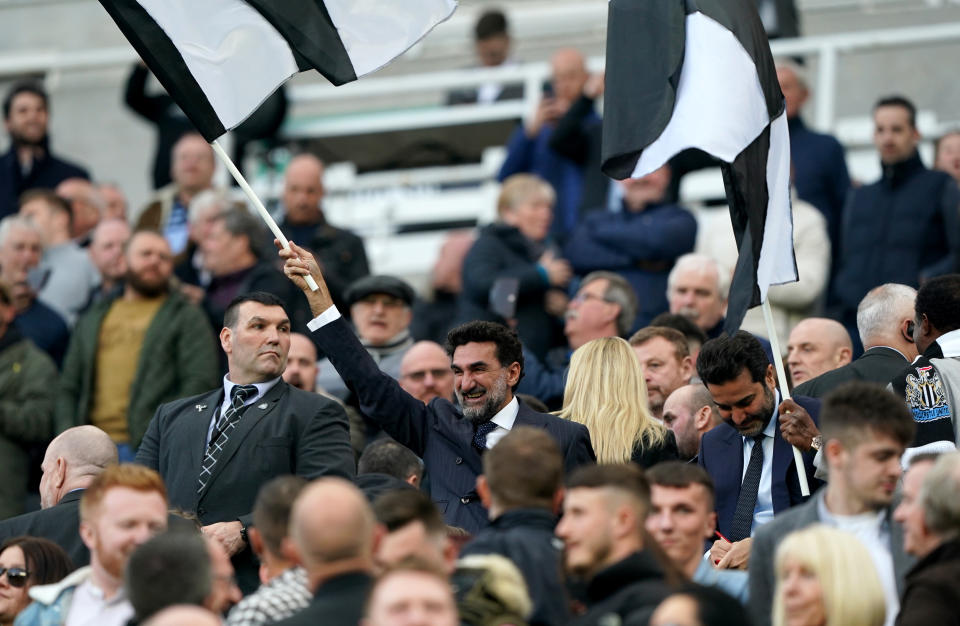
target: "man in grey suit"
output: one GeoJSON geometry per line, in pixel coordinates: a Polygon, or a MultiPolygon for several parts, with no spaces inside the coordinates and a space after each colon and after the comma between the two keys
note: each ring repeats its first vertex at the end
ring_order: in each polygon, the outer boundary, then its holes
{"type": "Polygon", "coordinates": [[[291,322],[280,300],[271,294],[257,292],[236,297],[226,309],[220,343],[227,356],[229,370],[220,389],[160,406],[151,421],[137,455],[137,462],[157,470],[166,482],[171,507],[197,513],[205,534],[218,540],[232,558],[241,589],[246,593],[258,586],[257,567],[246,536],[259,487],[278,475],[295,474],[311,479],[330,474],[353,479],[355,466],[350,446],[346,414],[339,404],[322,396],[299,390],[281,380],[289,351],[291,322]]]}
{"type": "Polygon", "coordinates": [[[892,519],[894,493],[901,474],[900,458],[914,437],[915,423],[902,400],[875,384],[856,381],[842,385],[826,397],[820,412],[823,456],[829,469],[830,482],[806,503],[783,513],[759,529],[753,539],[749,571],[749,604],[756,626],[770,625],[773,601],[774,557],[779,542],[791,532],[820,522],[847,531],[862,541],[873,557],[887,600],[887,624],[892,625],[896,617],[905,574],[911,564],[903,548],[903,530],[892,519]]]}

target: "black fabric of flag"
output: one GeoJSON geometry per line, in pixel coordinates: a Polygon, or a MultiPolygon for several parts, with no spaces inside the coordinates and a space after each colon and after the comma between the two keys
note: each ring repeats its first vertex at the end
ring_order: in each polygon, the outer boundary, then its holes
{"type": "Polygon", "coordinates": [[[748,308],[761,304],[770,286],[797,280],[792,231],[789,137],[783,101],[770,48],[753,0],[613,0],[609,3],[603,138],[603,171],[614,179],[641,177],[655,170],[683,149],[698,148],[720,159],[739,256],[731,285],[725,328],[731,334],[738,328],[748,308]]]}
{"type": "Polygon", "coordinates": [[[316,69],[336,86],[377,70],[417,42],[437,24],[448,18],[456,7],[456,0],[364,0],[127,0],[99,0],[170,95],[209,142],[240,124],[278,87],[299,71],[316,69]]]}

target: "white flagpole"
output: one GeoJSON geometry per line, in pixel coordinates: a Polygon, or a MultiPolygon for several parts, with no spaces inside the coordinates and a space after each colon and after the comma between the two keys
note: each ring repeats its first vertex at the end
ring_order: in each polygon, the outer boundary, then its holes
{"type": "MultiPolygon", "coordinates": [[[[789,389],[785,372],[782,361],[778,337],[774,323],[768,298],[761,305],[771,347],[775,367],[783,400],[790,399],[789,389]]],[[[802,495],[809,496],[810,492],[805,466],[800,451],[796,446],[792,446],[798,476],[802,495]]]]}
{"type": "MultiPolygon", "coordinates": [[[[284,248],[289,249],[289,243],[270,214],[227,154],[216,139],[211,144],[212,148],[230,172],[260,216],[284,248]]],[[[311,290],[317,291],[319,287],[311,275],[305,275],[306,281],[311,290]]]]}

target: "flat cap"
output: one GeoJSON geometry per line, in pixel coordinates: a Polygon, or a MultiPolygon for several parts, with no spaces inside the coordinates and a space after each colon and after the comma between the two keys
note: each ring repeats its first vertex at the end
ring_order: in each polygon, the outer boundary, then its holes
{"type": "Polygon", "coordinates": [[[349,306],[372,294],[386,294],[402,300],[408,306],[412,306],[415,296],[414,289],[405,281],[397,277],[386,275],[371,275],[357,280],[349,286],[345,294],[345,298],[349,306]]]}

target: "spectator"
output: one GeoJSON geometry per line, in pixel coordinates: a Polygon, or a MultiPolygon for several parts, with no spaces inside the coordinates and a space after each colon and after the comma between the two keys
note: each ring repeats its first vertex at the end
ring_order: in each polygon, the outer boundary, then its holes
{"type": "Polygon", "coordinates": [[[589,466],[579,469],[567,481],[563,516],[556,529],[556,535],[565,543],[564,564],[567,572],[586,581],[586,613],[570,623],[578,625],[606,623],[612,614],[618,616],[620,623],[645,623],[656,607],[668,594],[666,574],[652,552],[656,543],[645,530],[644,523],[650,509],[650,486],[642,471],[633,464],[589,466]]]}
{"type": "Polygon", "coordinates": [[[370,273],[368,262],[362,239],[349,231],[335,227],[327,222],[322,206],[323,197],[325,192],[323,182],[324,164],[312,154],[301,154],[291,160],[286,169],[283,194],[284,216],[280,226],[285,235],[313,253],[330,280],[328,284],[335,303],[340,307],[346,306],[346,288],[370,273]]]}
{"type": "Polygon", "coordinates": [[[831,477],[826,488],[802,505],[781,515],[755,533],[750,563],[750,608],[757,626],[769,623],[770,609],[775,597],[770,585],[774,572],[774,555],[781,540],[791,532],[819,522],[852,533],[866,546],[872,556],[886,600],[887,625],[892,625],[898,610],[898,589],[902,589],[908,560],[903,551],[903,535],[900,526],[891,523],[892,503],[898,480],[901,474],[900,457],[912,438],[914,427],[903,404],[891,394],[870,383],[850,382],[836,389],[825,399],[822,411],[822,452],[831,477]]]}
{"type": "Polygon", "coordinates": [[[404,488],[387,491],[377,497],[373,504],[373,511],[377,522],[386,529],[374,552],[374,563],[381,572],[410,558],[421,560],[446,573],[452,573],[457,556],[457,552],[447,533],[447,529],[440,512],[428,495],[417,490],[404,488]]]}
{"type": "Polygon", "coordinates": [[[922,285],[916,296],[913,336],[919,357],[892,378],[891,387],[895,394],[904,399],[917,424],[915,447],[935,441],[942,440],[956,443],[955,419],[958,409],[954,404],[954,391],[958,382],[952,368],[960,354],[960,273],[930,279],[922,285]]]}
{"type": "Polygon", "coordinates": [[[668,309],[666,295],[667,277],[677,258],[693,250],[696,239],[697,224],[693,215],[681,207],[663,202],[670,179],[670,166],[664,166],[645,177],[636,179],[628,179],[619,183],[623,191],[622,211],[618,212],[596,210],[587,214],[573,230],[565,249],[565,254],[576,273],[581,275],[593,270],[607,270],[619,273],[630,282],[638,298],[640,306],[635,324],[636,329],[647,326],[652,318],[668,309]]]}
{"type": "Polygon", "coordinates": [[[140,624],[167,607],[178,605],[204,606],[211,596],[214,578],[206,541],[201,535],[190,532],[173,532],[161,533],[136,548],[129,557],[124,576],[124,590],[134,610],[135,620],[140,624]]]}
{"type": "Polygon", "coordinates": [[[231,563],[230,556],[220,542],[218,538],[207,536],[205,542],[212,569],[213,579],[211,591],[206,600],[205,606],[218,615],[225,616],[228,611],[242,599],[243,595],[238,586],[234,568],[231,563]]]}
{"type": "Polygon", "coordinates": [[[23,193],[32,189],[53,189],[63,180],[75,177],[89,179],[89,174],[81,167],[56,156],[51,153],[48,130],[49,112],[47,94],[37,82],[21,82],[15,84],[7,93],[3,102],[4,126],[10,137],[10,147],[6,154],[0,156],[0,217],[15,213],[18,207],[18,200],[23,193]]]}
{"type": "Polygon", "coordinates": [[[162,610],[145,622],[142,626],[182,626],[186,624],[193,626],[221,626],[222,622],[220,618],[210,611],[202,607],[190,605],[177,605],[162,610]]]}
{"type": "Polygon", "coordinates": [[[423,475],[423,462],[411,451],[388,437],[383,437],[367,445],[360,456],[358,463],[356,484],[371,502],[375,502],[380,495],[387,491],[411,487],[419,489],[423,475]]]}
{"type": "MultiPolygon", "coordinates": [[[[792,533],[785,538],[776,554],[776,589],[773,610],[773,625],[782,626],[793,624],[821,624],[828,626],[851,624],[874,626],[892,623],[892,616],[885,612],[883,587],[872,562],[871,555],[864,545],[848,532],[821,525],[814,525],[809,528],[792,533]]],[[[769,616],[757,624],[768,623],[769,616]]]]}
{"type": "Polygon", "coordinates": [[[667,295],[670,313],[682,315],[695,323],[711,339],[720,335],[723,330],[723,325],[730,285],[730,274],[710,257],[696,254],[688,254],[680,257],[676,262],[668,277],[667,286],[667,295]]]}
{"type": "Polygon", "coordinates": [[[39,229],[44,250],[38,269],[38,297],[61,315],[72,328],[78,315],[87,302],[90,292],[100,280],[96,269],[87,254],[70,237],[71,211],[65,201],[48,191],[31,191],[22,195],[20,203],[20,215],[35,225],[39,229]]]}
{"type": "Polygon", "coordinates": [[[929,624],[958,624],[957,606],[960,599],[960,578],[957,574],[960,563],[960,509],[956,504],[960,475],[960,454],[954,452],[937,457],[919,456],[914,458],[904,480],[904,499],[895,512],[893,517],[904,526],[904,550],[920,559],[906,575],[905,588],[901,601],[901,610],[896,622],[898,626],[929,624]]]}
{"type": "MultiPolygon", "coordinates": [[[[399,378],[403,357],[414,343],[409,331],[412,314],[412,306],[415,295],[412,287],[402,279],[393,276],[377,275],[362,278],[350,285],[344,295],[345,300],[350,309],[350,317],[362,344],[383,372],[395,379],[399,378]]],[[[317,386],[341,400],[347,400],[350,391],[328,359],[324,358],[318,363],[317,386]]]]}
{"type": "Polygon", "coordinates": [[[0,484],[0,520],[23,513],[30,465],[29,445],[45,442],[52,433],[53,403],[51,392],[57,385],[57,371],[53,361],[13,326],[14,310],[9,288],[0,282],[0,387],[3,391],[0,397],[0,469],[5,478],[0,484]]]}
{"type": "Polygon", "coordinates": [[[808,127],[801,116],[801,110],[809,99],[810,94],[807,73],[797,62],[786,59],[777,59],[776,64],[777,77],[784,97],[790,140],[793,181],[798,198],[811,204],[825,217],[831,249],[840,254],[840,231],[843,215],[843,209],[851,186],[843,147],[833,136],[816,132],[808,127]]]}
{"type": "Polygon", "coordinates": [[[212,148],[201,135],[195,132],[189,132],[182,135],[173,146],[170,171],[173,182],[159,189],[137,217],[135,230],[152,229],[162,232],[178,262],[183,260],[187,247],[189,235],[188,208],[191,201],[195,196],[205,190],[211,189],[215,170],[215,160],[212,148]]]}
{"type": "Polygon", "coordinates": [[[499,283],[510,280],[516,281],[515,310],[516,327],[526,347],[542,360],[549,349],[558,343],[559,327],[555,317],[563,312],[567,300],[560,294],[571,278],[570,266],[550,245],[548,238],[555,197],[554,191],[547,182],[535,176],[524,174],[511,177],[503,183],[498,202],[498,221],[484,228],[465,259],[463,267],[463,290],[460,298],[459,319],[463,322],[479,319],[503,322],[501,314],[491,309],[490,294],[499,283]]]}
{"type": "Polygon", "coordinates": [[[620,338],[602,338],[591,341],[574,353],[564,395],[564,404],[558,416],[587,426],[598,462],[608,464],[632,461],[644,467],[650,467],[661,461],[677,458],[677,448],[673,433],[652,418],[644,400],[646,392],[642,371],[628,343],[620,338]]]}
{"type": "Polygon", "coordinates": [[[935,164],[934,169],[945,172],[952,176],[960,184],[960,130],[952,130],[938,138],[935,143],[935,164]]]}
{"type": "Polygon", "coordinates": [[[455,393],[460,407],[438,397],[427,406],[403,391],[395,381],[381,372],[343,321],[323,285],[323,276],[309,252],[293,244],[290,251],[281,250],[287,276],[306,293],[315,317],[310,326],[323,351],[358,395],[362,411],[389,434],[424,460],[425,469],[431,476],[430,494],[435,501],[447,503],[445,521],[473,533],[486,525],[486,513],[474,489],[482,451],[493,447],[516,424],[542,427],[558,440],[568,469],[596,460],[587,429],[552,416],[537,413],[515,400],[514,391],[523,371],[522,349],[516,333],[500,325],[487,322],[473,322],[457,327],[449,333],[447,351],[452,357],[455,393]],[[321,287],[317,292],[311,291],[302,277],[308,272],[321,287]]]}
{"type": "Polygon", "coordinates": [[[372,582],[374,540],[376,531],[374,516],[360,490],[341,478],[323,478],[315,481],[303,490],[293,505],[290,523],[290,535],[299,560],[307,572],[309,586],[313,593],[309,607],[276,624],[284,626],[312,625],[320,622],[334,626],[355,626],[363,615],[363,604],[372,582]]]}
{"type": "Polygon", "coordinates": [[[19,618],[23,624],[77,623],[96,624],[100,626],[124,626],[135,612],[123,590],[123,574],[128,559],[134,548],[167,529],[167,507],[166,490],[162,479],[156,472],[137,465],[124,464],[109,467],[94,479],[82,496],[80,507],[80,535],[90,551],[91,565],[78,570],[57,583],[34,589],[34,602],[19,618]]]}
{"type": "Polygon", "coordinates": [[[458,618],[457,608],[451,588],[445,573],[429,565],[408,561],[381,574],[373,584],[365,608],[365,617],[360,623],[364,626],[399,626],[413,624],[424,626],[456,626],[462,622],[458,618]]]}
{"type": "Polygon", "coordinates": [[[57,185],[54,192],[69,203],[71,214],[71,235],[75,242],[82,247],[88,247],[90,240],[90,233],[97,226],[106,207],[104,200],[94,184],[84,178],[69,178],[57,185]]]}
{"type": "Polygon", "coordinates": [[[295,473],[310,479],[331,474],[352,478],[356,470],[349,444],[347,421],[343,409],[332,400],[296,389],[281,380],[289,347],[290,320],[280,300],[269,293],[257,292],[237,297],[227,308],[219,340],[228,360],[228,371],[218,387],[203,394],[159,405],[137,452],[137,462],[160,471],[169,487],[172,506],[195,513],[205,533],[218,539],[233,559],[241,589],[248,593],[258,585],[257,568],[247,537],[254,501],[261,486],[275,476],[295,473]]]}
{"type": "Polygon", "coordinates": [[[204,314],[177,292],[169,290],[173,256],[165,239],[158,232],[140,231],[132,237],[126,251],[127,271],[121,296],[95,304],[78,320],[64,365],[56,416],[58,431],[89,422],[108,433],[119,448],[121,461],[132,461],[155,410],[160,404],[198,393],[216,384],[217,357],[210,328],[204,314]]]}
{"type": "Polygon", "coordinates": [[[312,596],[308,584],[306,571],[291,560],[289,525],[291,511],[295,500],[308,484],[303,478],[294,476],[281,476],[270,481],[261,488],[253,509],[253,527],[248,531],[251,547],[260,560],[260,578],[262,585],[258,590],[247,596],[231,610],[226,621],[227,626],[260,626],[290,617],[308,606],[312,596]]]}
{"type": "Polygon", "coordinates": [[[853,348],[851,339],[845,328],[836,321],[824,318],[807,318],[799,323],[791,330],[787,346],[787,364],[790,374],[791,384],[795,386],[829,371],[835,370],[851,362],[853,348]]]}
{"type": "Polygon", "coordinates": [[[863,354],[851,363],[826,372],[795,387],[794,394],[811,397],[822,397],[841,384],[850,380],[862,380],[885,385],[918,356],[913,336],[916,290],[908,286],[889,283],[873,288],[858,305],[857,324],[860,339],[865,350],[863,354]]]}
{"type": "Polygon", "coordinates": [[[123,283],[127,273],[127,268],[125,252],[127,244],[131,237],[131,231],[126,221],[122,219],[108,218],[100,222],[92,231],[88,248],[88,253],[100,276],[100,284],[90,292],[90,304],[122,295],[124,289],[123,283]]]}
{"type": "Polygon", "coordinates": [[[398,381],[401,387],[409,394],[427,404],[434,398],[440,397],[449,400],[453,400],[453,374],[451,368],[450,357],[440,345],[431,341],[421,341],[412,345],[404,355],[401,361],[398,381]]]}
{"type": "Polygon", "coordinates": [[[301,333],[291,332],[290,337],[290,348],[288,354],[287,364],[282,376],[285,382],[304,391],[315,392],[318,367],[318,360],[316,347],[309,338],[301,333]]]}
{"type": "Polygon", "coordinates": [[[650,620],[650,626],[749,626],[750,622],[749,617],[743,605],[726,593],[715,588],[693,584],[689,584],[681,587],[661,603],[650,620]]]}
{"type": "Polygon", "coordinates": [[[209,237],[211,231],[221,214],[232,209],[243,210],[245,205],[233,201],[226,190],[218,189],[210,189],[199,193],[190,201],[187,214],[188,228],[188,240],[185,252],[175,259],[174,273],[181,282],[180,288],[196,305],[201,302],[204,294],[203,287],[209,285],[211,278],[210,272],[206,270],[203,261],[202,243],[209,237]]]}
{"type": "Polygon", "coordinates": [[[543,363],[529,350],[524,349],[525,375],[518,388],[519,392],[532,395],[551,407],[561,408],[570,359],[573,352],[590,341],[598,338],[624,336],[631,331],[637,308],[637,299],[628,282],[621,276],[612,272],[596,271],[584,277],[576,294],[567,304],[564,330],[568,345],[551,351],[543,363]]]}
{"type": "Polygon", "coordinates": [[[879,100],[874,107],[875,141],[884,171],[880,181],[855,189],[844,211],[839,263],[833,294],[836,304],[836,318],[850,329],[855,328],[855,310],[865,294],[875,286],[890,282],[916,287],[923,281],[955,270],[960,251],[960,224],[958,220],[960,193],[956,182],[946,173],[926,170],[917,151],[920,135],[916,127],[916,109],[910,101],[898,95],[879,100]]]}
{"type": "MultiPolygon", "coordinates": [[[[692,364],[696,366],[700,350],[702,346],[708,339],[706,333],[687,317],[678,314],[668,313],[663,313],[652,320],[649,326],[665,327],[672,328],[682,333],[686,339],[692,364]]],[[[690,382],[700,382],[695,370],[690,382]]]]}
{"type": "Polygon", "coordinates": [[[49,355],[59,367],[62,362],[70,337],[70,331],[61,315],[39,300],[36,292],[30,283],[31,272],[38,266],[42,253],[42,248],[39,230],[30,222],[17,215],[9,215],[0,221],[0,279],[10,287],[14,311],[13,326],[22,334],[49,355]]]}
{"type": "Polygon", "coordinates": [[[68,575],[74,568],[68,556],[60,546],[46,539],[26,536],[18,536],[3,541],[0,547],[0,578],[0,592],[0,623],[7,625],[13,624],[16,618],[31,602],[29,592],[34,586],[56,583],[68,575]]]}
{"type": "Polygon", "coordinates": [[[541,430],[522,426],[513,430],[483,457],[484,473],[478,479],[477,490],[490,515],[491,525],[477,534],[461,551],[461,557],[484,554],[498,554],[511,560],[521,570],[534,610],[528,621],[532,625],[562,625],[570,622],[569,603],[562,574],[562,550],[556,545],[554,532],[563,494],[563,460],[555,441],[541,430]]]}
{"type": "MultiPolygon", "coordinates": [[[[507,155],[498,175],[498,180],[504,182],[510,177],[519,173],[533,174],[545,180],[556,192],[556,218],[549,226],[550,235],[562,239],[574,228],[578,220],[578,209],[582,195],[583,173],[581,165],[555,152],[549,145],[557,122],[580,96],[588,76],[583,56],[578,50],[571,48],[560,48],[551,57],[551,81],[545,87],[543,96],[532,118],[513,132],[507,144],[507,155]]],[[[594,111],[582,118],[582,124],[589,125],[599,124],[599,119],[594,111]]]]}
{"type": "Polygon", "coordinates": [[[41,510],[29,512],[0,522],[0,542],[22,534],[51,540],[66,550],[73,564],[78,567],[87,566],[90,561],[89,550],[79,535],[79,511],[80,501],[87,487],[109,466],[117,463],[117,451],[115,446],[104,432],[92,426],[80,426],[67,430],[54,439],[48,446],[41,464],[42,473],[39,486],[41,510]]]}
{"type": "MultiPolygon", "coordinates": [[[[732,337],[723,336],[705,343],[696,367],[713,400],[724,423],[705,434],[701,441],[698,462],[714,480],[719,533],[730,540],[718,539],[713,545],[710,558],[733,568],[746,569],[751,553],[751,538],[761,526],[770,522],[775,515],[807,500],[801,493],[796,465],[783,421],[805,418],[815,424],[820,407],[817,401],[798,397],[781,403],[774,371],[757,339],[745,331],[739,331],[732,337]],[[778,420],[777,414],[794,413],[778,420]]],[[[812,492],[820,485],[814,478],[813,451],[804,454],[804,470],[812,492]]],[[[802,449],[809,450],[811,445],[809,438],[802,449]]]]}
{"type": "Polygon", "coordinates": [[[722,420],[709,391],[700,383],[682,386],[669,395],[664,404],[663,415],[663,424],[672,431],[677,442],[679,460],[697,462],[698,452],[704,434],[721,424],[722,420]]]}
{"type": "Polygon", "coordinates": [[[113,182],[102,182],[97,185],[97,191],[103,199],[104,203],[104,209],[102,215],[103,219],[116,219],[128,222],[128,216],[127,214],[128,204],[126,196],[120,186],[113,182]]]}
{"type": "Polygon", "coordinates": [[[451,577],[455,590],[462,623],[466,626],[493,624],[511,625],[527,623],[533,607],[521,572],[508,558],[495,554],[466,556],[457,562],[457,569],[451,577]]]}
{"type": "Polygon", "coordinates": [[[654,419],[662,421],[665,401],[673,391],[689,383],[694,371],[694,365],[689,356],[689,349],[686,339],[680,332],[670,328],[650,326],[639,330],[630,337],[629,342],[641,366],[645,382],[651,415],[654,419]]]}
{"type": "Polygon", "coordinates": [[[702,468],[691,464],[672,461],[656,465],[646,473],[651,485],[651,506],[649,515],[646,520],[646,529],[688,580],[704,585],[718,588],[745,604],[748,597],[748,581],[746,573],[714,566],[703,554],[704,542],[715,538],[716,522],[713,481],[702,468]]]}
{"type": "MultiPolygon", "coordinates": [[[[515,63],[511,57],[511,40],[508,21],[504,13],[498,9],[489,9],[482,13],[474,24],[474,48],[478,67],[489,68],[513,66],[515,63]]],[[[447,104],[489,104],[503,100],[514,100],[522,98],[524,94],[524,87],[522,83],[501,84],[493,82],[481,84],[478,88],[454,90],[447,94],[447,104]]]]}

